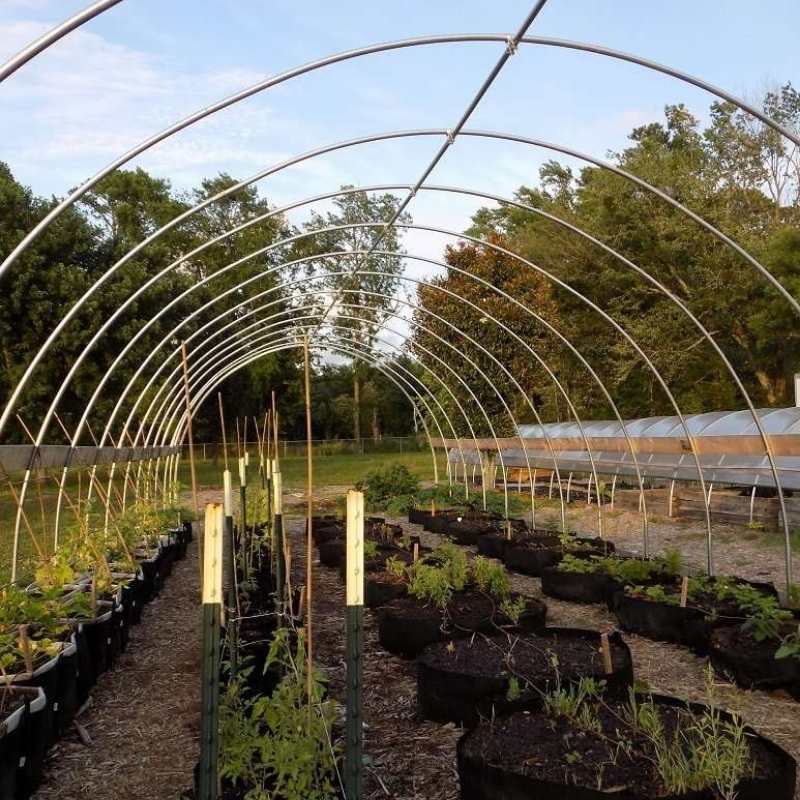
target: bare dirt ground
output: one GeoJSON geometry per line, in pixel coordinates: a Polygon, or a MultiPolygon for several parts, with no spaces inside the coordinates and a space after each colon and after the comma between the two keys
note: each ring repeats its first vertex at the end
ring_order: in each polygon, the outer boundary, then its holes
{"type": "Polygon", "coordinates": [[[159,596],[144,608],[142,623],[132,629],[128,648],[111,671],[101,676],[92,694],[92,704],[79,720],[92,739],[92,746],[85,746],[73,729],[50,751],[44,781],[33,800],[76,800],[87,797],[97,800],[176,800],[182,791],[192,785],[192,774],[199,752],[200,629],[198,552],[196,539],[190,546],[186,558],[176,563],[159,596]]]}

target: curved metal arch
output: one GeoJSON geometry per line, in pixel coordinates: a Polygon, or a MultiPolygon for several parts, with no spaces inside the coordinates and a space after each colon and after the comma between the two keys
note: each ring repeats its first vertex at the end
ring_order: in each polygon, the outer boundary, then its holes
{"type": "MultiPolygon", "coordinates": [[[[438,418],[428,404],[424,393],[430,394],[430,390],[412,373],[402,368],[404,372],[408,374],[412,380],[395,371],[384,363],[374,354],[378,352],[368,348],[360,351],[360,357],[387,376],[404,394],[415,409],[421,414],[416,404],[402,387],[402,383],[406,385],[409,391],[416,395],[419,401],[427,408],[431,418],[439,431],[439,436],[443,435],[438,418]],[[419,388],[415,387],[414,382],[419,383],[425,393],[420,392],[419,388]]],[[[421,415],[421,419],[433,458],[435,483],[438,483],[438,466],[431,438],[425,418],[421,415]]],[[[140,434],[149,442],[154,430],[155,420],[150,426],[150,431],[145,436],[142,423],[136,437],[137,442],[140,434]]],[[[440,407],[445,418],[452,428],[449,416],[440,405],[435,397],[431,395],[440,407]]],[[[132,463],[126,462],[126,481],[132,463]]],[[[469,497],[468,488],[465,496],[469,497]]],[[[192,400],[193,404],[196,398],[192,400]]]]}
{"type": "MultiPolygon", "coordinates": [[[[276,76],[257,83],[206,107],[186,117],[130,149],[75,189],[29,232],[0,265],[0,278],[49,224],[107,175],[160,142],[203,119],[240,101],[293,78],[336,63],[361,56],[428,44],[479,42],[500,42],[507,45],[510,37],[506,34],[451,34],[451,35],[419,37],[368,46],[332,55],[285,71],[276,76]]],[[[519,39],[520,43],[556,47],[590,53],[628,62],[666,75],[695,86],[737,106],[799,146],[800,138],[759,110],[720,88],[699,78],[642,57],[594,44],[544,37],[524,36],[519,39]]]]}
{"type": "MultiPolygon", "coordinates": [[[[785,542],[791,541],[785,510],[785,504],[780,487],[780,480],[769,441],[755,412],[755,408],[738,375],[721,349],[707,330],[680,299],[663,284],[633,262],[580,228],[551,214],[511,199],[472,190],[463,190],[452,187],[428,187],[432,190],[449,191],[474,195],[505,203],[541,216],[581,236],[610,254],[648,281],[680,308],[684,312],[717,352],[742,393],[761,436],[779,494],[784,521],[785,542]]],[[[175,266],[213,244],[261,220],[269,218],[291,208],[338,194],[350,194],[358,190],[350,189],[318,196],[274,210],[242,224],[202,244],[161,271],[123,303],[86,346],[63,383],[61,391],[65,389],[84,357],[120,312],[142,292],[175,266]]],[[[277,248],[280,242],[259,250],[204,279],[166,305],[138,331],[113,363],[108,375],[148,327],[167,310],[199,286],[248,259],[277,248]]],[[[303,238],[304,234],[283,240],[283,244],[303,238]]],[[[54,410],[60,397],[60,392],[51,404],[54,410]]],[[[536,140],[524,140],[525,144],[537,144],[536,140]]],[[[405,184],[385,188],[408,188],[405,184]]],[[[561,150],[571,155],[578,155],[575,151],[561,150]]],[[[96,391],[98,393],[106,380],[102,380],[96,391]]],[[[83,417],[77,431],[77,436],[85,419],[83,417]]],[[[671,202],[670,196],[658,194],[671,202]]],[[[619,173],[611,164],[606,166],[619,173]]],[[[604,164],[595,160],[599,167],[604,164]]]]}
{"type": "MultiPolygon", "coordinates": [[[[179,399],[170,389],[149,421],[149,431],[143,441],[165,441],[170,424],[168,420],[172,419],[179,410],[179,399]]],[[[225,354],[224,350],[232,350],[243,343],[238,341],[225,342],[225,348],[205,363],[196,362],[188,366],[190,390],[200,381],[207,377],[211,371],[218,368],[230,354],[225,354]]],[[[391,367],[392,371],[407,376],[403,379],[422,386],[438,408],[451,430],[455,432],[450,416],[435,396],[421,379],[403,365],[396,362],[391,367]]],[[[420,364],[424,369],[438,379],[453,398],[459,410],[465,418],[475,441],[476,452],[480,451],[468,416],[457,399],[442,380],[426,365],[420,364]]],[[[443,432],[430,406],[423,400],[428,411],[434,420],[441,436],[443,432]]],[[[368,347],[361,342],[353,342],[372,354],[381,352],[375,348],[368,347]]],[[[150,416],[149,413],[143,417],[140,429],[146,424],[150,416]]],[[[265,334],[270,336],[282,332],[282,330],[265,334]]],[[[423,395],[417,388],[417,394],[422,399],[423,395]]],[[[161,389],[150,406],[156,402],[161,389]]]]}
{"type": "MultiPolygon", "coordinates": [[[[528,406],[539,424],[543,425],[541,418],[533,402],[514,376],[498,358],[478,341],[445,318],[425,307],[384,293],[358,289],[360,290],[339,290],[344,293],[395,301],[399,304],[431,317],[448,327],[459,337],[484,354],[498,367],[517,390],[528,406]]],[[[467,361],[495,391],[497,391],[488,378],[472,359],[448,341],[417,320],[409,320],[412,325],[434,337],[467,361]]],[[[231,335],[238,337],[272,319],[314,308],[310,306],[293,306],[264,318],[259,318],[242,328],[236,331],[231,335]]],[[[237,318],[223,326],[201,342],[193,351],[193,355],[199,352],[214,338],[229,328],[239,325],[259,311],[282,301],[274,301],[237,318]]],[[[559,466],[549,433],[543,426],[544,440],[553,461],[553,468],[559,481],[559,492],[561,499],[562,529],[566,527],[565,511],[559,466]]],[[[304,293],[304,297],[333,294],[335,290],[316,290],[304,293]]],[[[527,447],[523,438],[519,436],[529,474],[531,469],[527,453],[527,447]]],[[[410,322],[393,310],[383,312],[387,317],[410,322]]],[[[533,491],[531,497],[532,524],[535,528],[535,501],[533,491]]],[[[221,342],[202,355],[204,358],[223,346],[221,342]]],[[[358,306],[341,302],[338,307],[355,310],[358,306]]],[[[175,374],[174,370],[164,381],[168,386],[175,374]]],[[[461,455],[462,466],[466,467],[462,450],[461,455]]],[[[457,445],[460,451],[460,444],[456,436],[457,445]]],[[[515,430],[519,429],[514,419],[515,430]]]]}
{"type": "MultiPolygon", "coordinates": [[[[497,396],[517,433],[522,448],[529,473],[532,472],[524,439],[519,434],[519,425],[503,395],[486,374],[474,360],[445,339],[423,325],[417,326],[434,337],[459,356],[475,370],[497,396]]],[[[496,444],[501,465],[505,466],[502,451],[489,416],[467,382],[444,360],[426,348],[420,346],[421,350],[455,376],[464,387],[481,410],[486,420],[496,444]]],[[[246,337],[244,346],[249,347],[256,341],[262,338],[263,329],[251,333],[246,337]]],[[[319,313],[295,316],[285,322],[295,325],[298,320],[310,320],[319,318],[319,313]]],[[[359,321],[358,317],[346,314],[337,314],[337,320],[359,321]]],[[[506,516],[508,518],[508,500],[506,480],[504,476],[504,497],[506,516]]],[[[391,334],[403,336],[402,332],[384,325],[381,328],[391,334]]],[[[346,326],[332,325],[332,329],[342,332],[349,331],[346,326]]],[[[307,310],[314,307],[308,306],[304,308],[291,308],[287,313],[307,310]]],[[[401,347],[390,344],[393,349],[400,353],[404,352],[401,347]]],[[[238,331],[235,335],[239,343],[242,331],[238,331]]],[[[340,333],[338,339],[349,340],[340,333]]],[[[485,501],[485,482],[482,482],[483,492],[485,501]]],[[[173,422],[167,422],[167,430],[172,426],[173,422]]],[[[416,357],[412,355],[413,360],[424,363],[416,357]]],[[[391,317],[400,318],[397,314],[392,313],[391,317]]],[[[349,308],[356,308],[356,306],[343,306],[349,308]]]]}
{"type": "MultiPolygon", "coordinates": [[[[524,340],[484,310],[466,300],[451,292],[446,292],[451,296],[458,300],[459,302],[466,303],[500,326],[509,333],[527,349],[547,372],[563,396],[582,430],[582,424],[579,416],[568,394],[564,389],[549,366],[536,351],[531,348],[524,340]]],[[[155,353],[158,350],[167,342],[174,337],[182,325],[193,316],[198,314],[207,307],[211,305],[225,295],[225,292],[207,303],[203,308],[197,309],[175,328],[166,335],[144,362],[140,366],[141,370],[155,353]]],[[[130,388],[138,377],[139,371],[138,369],[121,395],[107,423],[104,435],[108,432],[119,407],[127,394],[130,388]]],[[[333,253],[316,255],[289,262],[291,264],[330,257],[340,257],[344,255],[350,256],[354,254],[349,251],[347,252],[337,251],[333,253]]],[[[263,274],[255,276],[242,282],[228,291],[227,293],[233,292],[245,285],[261,278],[287,265],[282,265],[282,267],[275,267],[268,270],[263,274]]],[[[563,334],[550,326],[550,328],[581,360],[588,368],[588,363],[563,334]]],[[[449,267],[446,263],[405,254],[393,254],[399,257],[411,258],[420,260],[445,268],[449,267]]],[[[593,475],[597,481],[597,473],[594,465],[591,445],[584,435],[584,439],[593,469],[593,475]]],[[[230,309],[227,313],[234,311],[249,304],[254,298],[251,297],[230,309]]],[[[527,313],[547,326],[550,324],[524,306],[523,307],[527,313]]],[[[197,335],[204,329],[210,326],[215,320],[210,321],[212,322],[207,323],[188,337],[187,342],[197,335]]],[[[315,280],[312,278],[307,278],[283,285],[283,287],[297,285],[315,280]]],[[[278,290],[282,286],[278,285],[259,294],[255,297],[265,296],[278,290]]],[[[157,375],[166,364],[176,354],[173,352],[158,369],[156,373],[157,375]]],[[[608,398],[613,408],[616,408],[613,399],[605,388],[604,393],[608,398]]],[[[138,400],[129,413],[129,420],[131,419],[138,405],[138,400]]],[[[632,454],[632,459],[636,463],[636,454],[631,446],[632,454]]],[[[152,382],[152,379],[142,391],[142,393],[148,390],[152,382]]],[[[421,284],[422,282],[406,278],[402,278],[417,284],[421,284]]],[[[602,384],[595,372],[594,379],[602,384]]],[[[504,295],[504,293],[492,287],[492,290],[504,295]]],[[[617,417],[621,424],[623,424],[618,412],[617,417]]],[[[643,493],[643,485],[640,479],[640,487],[643,493]]],[[[474,279],[468,272],[463,274],[474,279]]],[[[448,291],[439,287],[435,287],[442,291],[448,291]]],[[[390,253],[386,252],[384,254],[388,255],[390,253]]],[[[340,273],[344,275],[348,273],[340,273]]]]}
{"type": "MultiPolygon", "coordinates": [[[[486,311],[453,293],[440,287],[434,287],[438,290],[446,293],[460,301],[469,305],[502,327],[505,331],[511,335],[531,353],[548,373],[551,377],[563,395],[571,410],[575,417],[579,427],[583,430],[582,424],[575,408],[568,394],[561,385],[547,363],[520,337],[486,311]]],[[[580,353],[574,347],[569,340],[540,317],[523,305],[523,309],[529,314],[547,326],[563,341],[564,341],[588,369],[592,372],[591,368],[580,353]]],[[[614,403],[613,399],[605,388],[596,372],[592,374],[594,378],[601,386],[612,407],[616,412],[617,418],[624,429],[624,423],[614,403]]],[[[592,471],[597,485],[599,485],[597,473],[594,463],[591,445],[584,433],[583,437],[592,466],[592,471]]],[[[352,255],[355,253],[349,252],[344,253],[340,251],[332,254],[324,254],[307,257],[304,259],[299,259],[298,262],[334,256],[338,257],[344,255],[352,255]]],[[[394,254],[399,256],[412,258],[424,261],[442,267],[449,267],[443,262],[439,262],[432,259],[428,259],[415,256],[409,256],[406,254],[394,254]]],[[[287,284],[284,284],[282,288],[314,280],[314,278],[307,278],[287,284]]],[[[165,336],[160,347],[174,336],[177,330],[177,328],[165,336]]],[[[255,298],[250,298],[228,311],[233,311],[237,308],[245,306],[255,298]]],[[[260,296],[264,296],[275,291],[281,287],[277,286],[263,292],[260,296]]],[[[242,282],[237,288],[258,279],[259,275],[242,282]]],[[[418,284],[423,284],[423,282],[403,276],[402,279],[418,284]]],[[[638,465],[635,451],[631,445],[632,457],[634,463],[638,465]]],[[[457,271],[459,271],[471,278],[476,279],[472,275],[456,268],[451,268],[457,271]]],[[[157,371],[160,372],[161,368],[173,357],[169,356],[157,371]]],[[[643,485],[640,474],[640,489],[643,496],[643,485]]],[[[489,287],[494,291],[501,294],[505,294],[494,287],[489,287]]],[[[129,414],[129,420],[135,412],[136,405],[129,414]]],[[[646,526],[646,502],[645,507],[644,522],[646,526]]],[[[187,341],[199,332],[198,331],[187,339],[187,341]]],[[[207,327],[212,323],[208,323],[203,327],[207,327]]],[[[200,313],[197,309],[193,314],[200,313]]],[[[150,384],[142,391],[146,391],[150,384]]],[[[388,251],[382,254],[389,255],[388,251]]],[[[121,396],[118,406],[123,398],[121,396]]],[[[216,302],[216,297],[211,303],[216,302]]],[[[645,528],[645,538],[646,536],[646,527],[645,528]]],[[[344,275],[349,273],[340,273],[344,275]]],[[[270,272],[268,269],[266,274],[270,272]]],[[[371,273],[376,275],[379,273],[371,273]]]]}
{"type": "MultiPolygon", "coordinates": [[[[268,175],[279,171],[292,164],[344,147],[387,139],[427,135],[445,135],[448,131],[436,130],[422,131],[409,131],[375,135],[338,143],[311,151],[268,169],[200,203],[179,215],[132,248],[100,277],[69,310],[53,329],[16,384],[0,416],[0,433],[2,433],[21,394],[42,358],[61,332],[87,301],[113,273],[144,247],[182,220],[224,196],[268,175]]],[[[743,248],[712,225],[657,188],[637,177],[613,165],[573,149],[543,141],[509,134],[481,131],[461,130],[460,135],[499,139],[550,149],[594,164],[631,181],[660,198],[691,218],[748,261],[785,297],[800,316],[800,305],[772,274],[743,248]]],[[[36,438],[39,445],[51,421],[52,413],[48,410],[36,438]]],[[[66,384],[59,389],[54,399],[56,405],[66,388],[66,384]]],[[[184,256],[159,274],[156,279],[172,266],[181,262],[184,256]]],[[[203,245],[191,252],[199,252],[203,245]]]]}
{"type": "MultiPolygon", "coordinates": [[[[520,337],[493,317],[484,310],[467,301],[451,292],[448,293],[461,302],[465,302],[484,315],[492,319],[495,323],[500,325],[505,331],[511,335],[527,349],[548,373],[555,383],[561,392],[569,406],[579,425],[582,431],[582,425],[578,414],[568,394],[561,385],[547,363],[520,337]]],[[[569,340],[540,317],[532,312],[524,306],[522,306],[526,312],[547,326],[571,349],[587,368],[592,372],[591,368],[581,354],[574,347],[569,340]]],[[[624,424],[611,396],[595,372],[593,375],[595,381],[598,381],[613,409],[615,409],[617,418],[624,428],[624,424]]],[[[106,433],[109,429],[110,424],[113,424],[113,416],[115,416],[117,409],[120,405],[129,388],[137,378],[138,371],[130,381],[119,400],[115,409],[112,413],[112,417],[110,417],[106,427],[106,433]]],[[[350,252],[346,253],[338,252],[331,254],[324,254],[307,257],[304,259],[298,259],[297,262],[312,260],[318,258],[323,258],[332,256],[353,255],[350,252]]],[[[591,445],[584,434],[584,441],[587,448],[592,466],[592,472],[597,483],[597,472],[594,463],[591,445]]],[[[262,276],[256,276],[243,282],[233,289],[228,291],[234,291],[244,285],[260,278],[278,269],[278,267],[266,271],[262,276]]],[[[157,346],[156,350],[173,337],[184,323],[181,324],[165,336],[161,343],[157,346]]],[[[411,257],[442,267],[447,268],[447,266],[444,262],[440,262],[430,259],[425,259],[414,256],[411,257]]],[[[249,298],[233,308],[231,311],[244,306],[251,302],[253,298],[249,298]]],[[[638,469],[638,464],[635,451],[631,444],[632,458],[638,469]]],[[[276,286],[262,293],[261,296],[269,294],[280,288],[276,286]]],[[[646,526],[647,522],[646,509],[646,500],[645,507],[644,522],[645,530],[643,535],[646,537],[646,526]]],[[[643,482],[639,473],[639,482],[641,492],[643,496],[643,482]]],[[[196,309],[186,320],[199,313],[202,309],[196,309]]],[[[130,420],[138,405],[138,400],[137,403],[131,411],[129,415],[130,420]]],[[[225,295],[221,295],[205,305],[210,305],[217,301],[220,297],[225,295]]],[[[288,285],[300,284],[307,281],[301,280],[288,285]]],[[[200,331],[197,331],[186,339],[188,341],[200,331]]],[[[491,287],[492,290],[504,295],[504,293],[492,287],[491,287]]],[[[152,379],[145,388],[143,392],[148,389],[152,382],[152,379]]],[[[415,283],[422,283],[411,279],[403,278],[406,280],[411,280],[415,283]]],[[[468,272],[464,274],[474,279],[468,272]]],[[[207,323],[203,328],[208,327],[211,323],[207,323]]],[[[405,254],[400,254],[404,257],[410,257],[405,254]]],[[[441,287],[437,287],[439,290],[444,291],[441,287]]],[[[161,366],[158,371],[160,373],[161,366]]],[[[167,362],[165,361],[162,367],[167,362]]],[[[171,355],[167,360],[172,357],[171,355]]]]}
{"type": "Polygon", "coordinates": [[[121,2],[121,0],[99,0],[51,29],[25,47],[0,66],[0,83],[53,44],[68,34],[100,14],[121,2]]]}
{"type": "MultiPolygon", "coordinates": [[[[504,251],[508,254],[515,258],[522,261],[523,263],[527,263],[531,266],[544,274],[554,280],[553,276],[552,276],[546,271],[541,270],[541,268],[536,267],[529,262],[527,262],[514,254],[509,253],[509,251],[504,251]]],[[[430,227],[418,226],[412,226],[415,227],[419,227],[422,229],[431,230],[443,233],[450,235],[458,236],[460,238],[464,238],[462,235],[440,229],[430,227]]],[[[630,337],[617,324],[613,322],[610,317],[600,310],[595,304],[590,304],[594,309],[601,313],[617,327],[617,329],[625,335],[630,341],[630,337]]],[[[567,286],[561,282],[561,286],[562,285],[570,291],[577,296],[584,302],[590,303],[589,301],[570,287],[567,286]]],[[[602,386],[604,393],[612,404],[616,411],[616,406],[613,402],[613,399],[607,391],[604,386],[602,386]]],[[[635,342],[632,341],[632,343],[636,348],[640,355],[644,356],[644,354],[635,342]]],[[[530,313],[530,311],[525,306],[520,304],[520,308],[521,307],[526,310],[530,313]]],[[[505,295],[507,299],[512,299],[506,293],[500,293],[505,295]]],[[[664,386],[664,382],[658,375],[659,381],[664,386]]],[[[584,358],[583,363],[591,369],[588,364],[584,358]]],[[[617,411],[616,413],[619,419],[622,424],[622,420],[617,411]]],[[[486,244],[480,240],[473,240],[479,243],[486,244]]],[[[651,369],[655,369],[651,363],[649,365],[651,369]]],[[[548,323],[549,329],[555,331],[548,323]]],[[[539,321],[544,322],[540,317],[539,316],[539,321]]],[[[679,410],[676,405],[676,409],[679,413],[679,410]]],[[[702,477],[702,473],[698,470],[698,471],[702,477]]],[[[369,227],[367,224],[363,227],[369,227]]],[[[631,447],[632,453],[634,448],[631,447]]],[[[710,518],[708,522],[710,526],[710,518]]],[[[404,227],[403,225],[398,227],[404,227]]],[[[411,225],[406,227],[412,227],[411,225]]],[[[495,287],[489,287],[493,289],[495,287]]],[[[595,378],[597,378],[595,372],[595,378]]],[[[439,264],[443,267],[444,265],[439,264]]],[[[602,385],[602,382],[599,383],[602,385]]],[[[624,430],[624,424],[623,427],[624,430]]]]}
{"type": "MultiPolygon", "coordinates": [[[[495,441],[499,460],[503,463],[502,451],[490,417],[480,401],[469,386],[450,365],[430,351],[425,352],[453,375],[470,395],[483,416],[495,441]]],[[[415,356],[411,355],[412,359],[417,362],[442,385],[454,401],[467,422],[471,435],[475,440],[476,452],[480,453],[477,443],[477,439],[469,417],[455,394],[440,376],[420,359],[415,356]]],[[[180,403],[179,398],[171,403],[172,408],[167,407],[154,441],[164,441],[161,431],[167,432],[173,424],[175,414],[180,412],[180,403]]],[[[347,327],[335,325],[333,328],[339,331],[338,340],[347,342],[352,345],[362,344],[359,340],[344,336],[343,332],[351,332],[347,327]]],[[[383,344],[404,355],[403,349],[389,341],[379,340],[383,344]]],[[[240,350],[249,347],[249,342],[233,342],[231,346],[240,350]]],[[[204,375],[219,364],[219,358],[209,367],[204,368],[204,375]]],[[[482,490],[484,509],[486,506],[486,489],[484,484],[482,490]]],[[[190,388],[198,379],[190,373],[190,388]]],[[[507,517],[507,489],[504,485],[505,504],[507,517]]],[[[442,413],[446,412],[436,400],[442,413]]],[[[515,418],[511,415],[512,423],[515,418]]],[[[396,334],[400,332],[391,331],[396,334]]],[[[432,398],[436,396],[431,393],[432,398]]]]}

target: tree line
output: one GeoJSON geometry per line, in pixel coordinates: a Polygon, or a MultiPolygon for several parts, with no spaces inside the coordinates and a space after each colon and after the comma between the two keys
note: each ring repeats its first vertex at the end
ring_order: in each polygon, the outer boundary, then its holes
{"type": "MultiPolygon", "coordinates": [[[[534,408],[545,422],[569,419],[576,410],[583,418],[611,418],[611,405],[591,371],[604,383],[623,417],[675,414],[675,408],[653,370],[647,367],[640,352],[585,301],[557,283],[558,279],[610,314],[640,347],[663,378],[683,413],[745,408],[743,396],[723,362],[690,318],[659,288],[599,246],[554,222],[547,214],[579,227],[655,278],[705,326],[735,368],[756,406],[785,406],[794,404],[792,375],[800,370],[800,343],[796,316],[787,300],[740,255],[672,205],[618,174],[592,165],[578,169],[552,159],[541,168],[536,185],[519,187],[514,199],[545,214],[508,205],[478,210],[468,232],[495,247],[465,241],[446,250],[447,273],[420,290],[418,318],[449,342],[462,348],[490,379],[489,384],[463,359],[458,369],[502,431],[510,430],[510,420],[492,385],[508,398],[513,414],[526,423],[535,421],[534,408]],[[458,321],[461,327],[506,363],[525,395],[486,354],[463,343],[453,332],[427,314],[428,310],[458,321]],[[540,319],[477,282],[475,275],[528,306],[540,319]],[[505,253],[511,250],[552,275],[554,280],[505,253]],[[467,297],[476,307],[464,307],[443,289],[467,297]],[[489,313],[501,321],[505,329],[489,321],[489,313]],[[520,343],[527,343],[541,361],[520,343]]],[[[657,187],[742,245],[796,298],[800,298],[800,154],[795,146],[728,102],[713,103],[705,127],[683,105],[667,106],[662,120],[633,129],[628,147],[608,158],[617,167],[657,187]]],[[[786,127],[800,133],[800,95],[789,83],[764,95],[763,110],[786,127]]],[[[425,348],[452,359],[452,353],[434,337],[416,331],[414,341],[421,359],[425,348]]],[[[460,398],[483,433],[488,427],[467,395],[460,398]]],[[[459,413],[442,388],[430,385],[457,418],[459,413]]]]}
{"type": "MultiPolygon", "coordinates": [[[[383,220],[397,199],[390,195],[369,196],[357,191],[339,197],[325,215],[315,213],[301,229],[290,225],[254,187],[244,188],[208,205],[142,249],[95,293],[55,342],[51,354],[35,372],[17,410],[28,426],[35,429],[82,347],[118,306],[153,277],[165,272],[120,315],[77,372],[58,409],[61,420],[72,431],[90,395],[123,348],[153,317],[162,312],[126,355],[106,385],[80,444],[91,444],[91,434],[97,436],[128,380],[150,352],[191,311],[203,308],[161,351],[166,354],[224,310],[242,325],[269,324],[325,311],[334,290],[350,291],[347,311],[338,306],[328,322],[340,332],[320,330],[320,338],[347,340],[349,349],[370,346],[394,292],[400,267],[398,259],[370,260],[386,274],[360,284],[344,274],[356,263],[347,250],[370,249],[379,229],[331,230],[318,237],[296,238],[316,227],[334,228],[355,219],[366,222],[383,220]],[[224,238],[222,234],[260,216],[260,221],[224,238]],[[188,299],[172,302],[190,287],[196,287],[188,299]],[[267,316],[283,312],[283,316],[270,323],[267,316]],[[200,251],[202,244],[219,239],[200,251]],[[276,247],[285,238],[295,240],[276,247]]],[[[90,286],[133,247],[177,215],[238,183],[225,173],[206,180],[190,192],[175,192],[169,182],[140,169],[115,171],[87,193],[77,205],[61,215],[16,263],[0,285],[0,402],[5,403],[17,381],[56,323],[90,286]]],[[[319,438],[406,435],[415,428],[408,403],[396,387],[366,360],[343,363],[315,357],[313,364],[314,436],[319,438]]],[[[303,438],[302,353],[297,347],[264,357],[227,379],[220,388],[229,416],[263,416],[272,388],[280,390],[281,434],[289,438],[303,438]]],[[[0,259],[4,258],[59,201],[40,197],[16,180],[8,164],[0,162],[0,259]]],[[[198,413],[194,427],[198,440],[218,441],[220,434],[215,394],[198,413]]],[[[12,425],[3,437],[6,442],[26,442],[22,430],[12,425]]],[[[158,360],[133,385],[132,397],[142,389],[158,360]]],[[[48,441],[65,441],[58,425],[52,425],[48,441]]],[[[402,250],[394,232],[381,245],[402,250]]],[[[117,419],[116,431],[131,405],[126,403],[117,419]]]]}

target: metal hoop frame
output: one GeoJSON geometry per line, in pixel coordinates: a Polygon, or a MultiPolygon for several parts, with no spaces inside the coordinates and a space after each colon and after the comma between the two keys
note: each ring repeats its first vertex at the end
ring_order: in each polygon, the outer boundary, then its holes
{"type": "MultiPolygon", "coordinates": [[[[0,266],[0,278],[9,269],[22,252],[61,214],[108,174],[151,147],[204,118],[248,97],[295,77],[349,59],[386,51],[431,44],[475,42],[503,42],[507,48],[454,129],[445,131],[437,130],[413,131],[374,135],[318,149],[269,169],[206,200],[176,217],[149,237],[135,246],[104,274],[76,303],[55,327],[18,382],[0,418],[0,434],[4,428],[30,377],[57,337],[83,304],[111,275],[145,246],[192,214],[258,180],[308,158],[346,147],[393,138],[434,135],[445,135],[446,139],[433,161],[415,185],[409,187],[409,194],[390,223],[373,223],[364,226],[410,228],[457,236],[524,263],[588,304],[618,331],[628,341],[655,376],[676,411],[690,443],[705,501],[709,572],[712,568],[711,532],[709,497],[694,441],[690,435],[683,416],[666,382],[635,340],[605,312],[571,287],[517,254],[476,238],[429,226],[405,226],[397,223],[398,214],[416,194],[417,190],[429,188],[422,185],[442,155],[458,135],[482,137],[544,147],[584,160],[609,170],[651,192],[686,215],[743,258],[788,300],[795,312],[800,314],[800,304],[762,264],[727,235],[657,188],[615,166],[562,146],[511,134],[464,130],[463,126],[504,64],[520,43],[561,48],[603,56],[631,63],[669,76],[695,86],[734,104],[789,140],[800,146],[800,138],[763,113],[734,96],[698,78],[634,55],[613,50],[597,45],[524,35],[547,0],[539,0],[514,36],[487,34],[472,34],[417,38],[371,46],[338,54],[292,69],[272,78],[261,82],[191,115],[138,145],[80,186],[59,204],[35,227],[23,239],[0,266]]],[[[682,301],[646,272],[620,254],[574,225],[520,203],[496,197],[492,198],[537,213],[591,241],[657,287],[685,313],[711,344],[741,391],[763,443],[778,492],[786,541],[786,583],[791,584],[791,546],[787,515],[778,471],[769,441],[751,399],[732,365],[713,337],[682,301]]],[[[100,0],[55,28],[20,52],[0,68],[0,82],[66,34],[120,2],[119,0],[100,0]]],[[[567,345],[596,379],[622,425],[622,429],[633,454],[633,447],[613,399],[592,368],[564,337],[539,317],[540,322],[567,345]]],[[[63,386],[54,399],[36,439],[36,444],[41,444],[64,391],[63,386]]],[[[30,470],[26,474],[17,515],[17,529],[29,475],[30,470]]],[[[491,197],[482,193],[437,186],[441,191],[456,191],[483,197],[491,197]]],[[[81,355],[81,360],[108,328],[104,326],[81,355]]],[[[114,312],[112,319],[122,312],[134,298],[130,298],[114,312]]],[[[397,256],[401,255],[373,248],[365,254],[377,253],[397,256]]],[[[502,292],[506,300],[529,311],[524,305],[502,292]]],[[[356,268],[354,275],[378,274],[356,268]]],[[[79,428],[71,444],[76,446],[80,433],[79,428]]],[[[104,439],[113,423],[112,418],[106,428],[104,439]]],[[[152,320],[137,334],[137,338],[151,324],[152,320]]],[[[153,278],[153,284],[166,270],[153,278]]],[[[641,484],[641,476],[637,466],[637,475],[641,484]]],[[[16,566],[16,535],[14,561],[16,566]]],[[[68,462],[63,469],[66,476],[68,462]]],[[[591,461],[595,480],[597,476],[591,461]]],[[[645,516],[645,543],[647,538],[645,516]]],[[[232,235],[233,230],[223,235],[232,235]]]]}

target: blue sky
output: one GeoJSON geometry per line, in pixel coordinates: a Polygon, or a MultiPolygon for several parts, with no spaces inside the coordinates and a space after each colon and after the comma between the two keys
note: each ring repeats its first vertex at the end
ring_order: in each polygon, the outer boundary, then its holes
{"type": "MultiPolygon", "coordinates": [[[[126,0],[19,71],[0,88],[0,152],[19,179],[41,194],[62,194],[131,146],[194,110],[271,74],[331,53],[371,43],[433,33],[466,32],[507,33],[515,30],[530,8],[530,0],[405,2],[268,2],[264,0],[126,0]]],[[[321,144],[382,131],[452,126],[497,58],[500,44],[464,44],[421,47],[358,59],[318,71],[243,102],[163,144],[134,161],[185,190],[221,170],[241,177],[321,144]]],[[[744,96],[755,97],[767,85],[790,80],[800,86],[800,4],[795,0],[660,0],[550,0],[531,33],[596,42],[665,62],[744,96]]],[[[632,65],[557,49],[526,46],[512,59],[476,113],[469,127],[507,131],[563,143],[601,157],[623,146],[631,127],[659,118],[665,103],[684,102],[701,117],[712,99],[699,90],[632,65]]],[[[440,142],[426,138],[374,144],[315,159],[262,182],[259,189],[276,205],[330,190],[344,183],[414,182],[440,142]]],[[[433,182],[461,185],[507,195],[522,183],[532,183],[547,153],[518,145],[459,140],[432,177],[433,182]]],[[[0,62],[52,25],[87,5],[90,0],[0,0],[0,62]]],[[[461,231],[479,202],[422,194],[410,209],[416,221],[461,231]]],[[[444,237],[416,233],[407,240],[409,248],[431,257],[440,253],[444,237]]]]}

